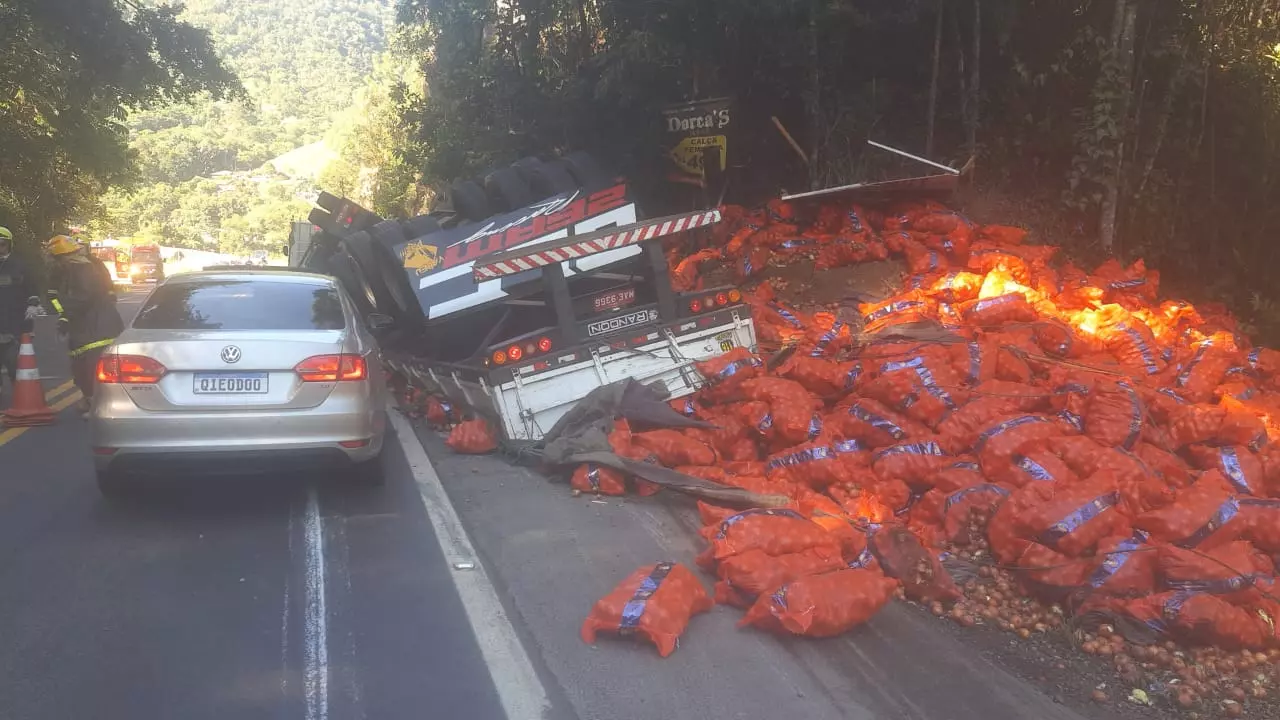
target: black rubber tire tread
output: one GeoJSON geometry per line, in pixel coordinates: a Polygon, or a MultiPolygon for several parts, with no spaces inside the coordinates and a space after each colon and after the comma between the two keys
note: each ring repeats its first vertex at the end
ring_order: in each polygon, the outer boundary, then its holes
{"type": "Polygon", "coordinates": [[[343,246],[358,267],[367,286],[377,312],[391,317],[399,324],[407,320],[405,309],[398,303],[388,285],[382,257],[377,249],[379,245],[367,231],[360,231],[343,239],[343,246]]]}
{"type": "Polygon", "coordinates": [[[422,215],[410,219],[403,222],[403,227],[404,235],[409,239],[418,239],[435,232],[439,232],[442,229],[438,219],[430,215],[422,215]]]}
{"type": "Polygon", "coordinates": [[[606,172],[593,156],[584,151],[576,151],[563,158],[569,171],[580,187],[588,191],[598,190],[608,186],[612,183],[614,178],[606,172]]]}
{"type": "Polygon", "coordinates": [[[414,289],[404,268],[403,259],[396,250],[408,242],[399,221],[390,220],[382,222],[370,229],[369,234],[374,242],[374,255],[378,266],[377,270],[392,297],[392,301],[399,309],[399,314],[394,316],[407,327],[419,327],[427,320],[419,303],[414,289]]]}
{"type": "Polygon", "coordinates": [[[513,211],[534,203],[536,199],[533,192],[517,170],[513,168],[505,168],[492,172],[484,178],[484,186],[496,209],[503,212],[513,211]]]}
{"type": "Polygon", "coordinates": [[[471,221],[479,221],[487,218],[494,214],[490,201],[483,188],[472,181],[460,181],[453,184],[450,191],[451,200],[454,212],[465,219],[471,221]]]}
{"type": "Polygon", "coordinates": [[[326,272],[338,280],[356,307],[357,311],[363,318],[377,311],[372,299],[372,291],[364,277],[361,269],[345,249],[338,249],[328,259],[326,272]]]}
{"type": "Polygon", "coordinates": [[[538,167],[530,171],[530,186],[536,196],[543,199],[578,189],[578,184],[570,172],[566,163],[562,159],[547,163],[543,163],[538,167]]]}

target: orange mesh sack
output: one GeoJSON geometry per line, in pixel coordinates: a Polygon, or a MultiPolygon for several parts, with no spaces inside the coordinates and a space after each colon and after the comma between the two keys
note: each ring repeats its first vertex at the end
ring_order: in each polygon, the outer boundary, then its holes
{"type": "Polygon", "coordinates": [[[1113,480],[1109,478],[1092,478],[1086,481],[1067,488],[1058,488],[1051,499],[1023,512],[1018,519],[1018,527],[1024,538],[1034,540],[1069,557],[1078,557],[1088,554],[1103,538],[1128,532],[1128,524],[1118,508],[1121,498],[1113,480]]]}
{"type": "Polygon", "coordinates": [[[825,546],[839,548],[838,539],[794,510],[788,509],[751,509],[728,517],[717,524],[702,528],[699,533],[711,543],[711,553],[715,559],[720,560],[755,549],[761,550],[767,554],[777,556],[800,552],[814,547],[825,546]]]}
{"type": "Polygon", "coordinates": [[[1215,595],[1233,604],[1248,604],[1261,600],[1263,596],[1257,588],[1257,580],[1274,576],[1275,568],[1272,560],[1247,541],[1235,541],[1205,552],[1191,551],[1168,545],[1161,546],[1159,554],[1159,570],[1165,587],[1169,589],[1204,592],[1215,595]]]}
{"type": "Polygon", "coordinates": [[[760,375],[763,370],[763,362],[746,348],[740,347],[706,361],[693,363],[696,369],[706,380],[711,387],[708,397],[731,399],[735,390],[743,381],[760,375]]]}
{"type": "Polygon", "coordinates": [[[716,587],[716,601],[726,598],[732,599],[736,596],[744,596],[754,599],[760,595],[774,591],[783,585],[804,577],[840,569],[846,565],[839,549],[828,546],[819,546],[801,552],[774,557],[755,549],[723,560],[717,565],[717,574],[720,580],[716,587]]]}
{"type": "Polygon", "coordinates": [[[1200,470],[1218,469],[1227,479],[1238,494],[1264,497],[1268,494],[1263,462],[1248,448],[1240,446],[1212,447],[1194,445],[1187,449],[1187,453],[1193,465],[1200,470]]]}
{"type": "Polygon", "coordinates": [[[793,447],[771,456],[766,463],[766,471],[771,479],[779,479],[804,485],[818,489],[834,484],[853,481],[854,475],[850,472],[852,468],[832,446],[824,443],[808,443],[793,447]]]}
{"type": "Polygon", "coordinates": [[[611,592],[597,602],[584,622],[580,633],[584,643],[595,644],[597,633],[603,632],[624,637],[639,635],[657,646],[660,656],[667,657],[677,648],[679,636],[685,631],[691,616],[709,610],[714,603],[693,572],[680,564],[666,562],[637,569],[611,592]]]}
{"type": "Polygon", "coordinates": [[[667,467],[675,467],[681,465],[713,465],[716,461],[715,451],[707,445],[676,430],[668,429],[662,429],[633,434],[631,440],[633,445],[653,452],[658,458],[661,464],[667,467]]]}
{"type": "Polygon", "coordinates": [[[466,454],[483,454],[491,452],[497,449],[497,442],[487,422],[481,419],[475,419],[460,423],[451,431],[446,441],[447,445],[456,452],[466,454]]]}
{"type": "Polygon", "coordinates": [[[435,396],[427,396],[425,416],[430,426],[437,428],[443,428],[456,422],[455,414],[451,403],[446,399],[442,399],[435,396]]]}
{"type": "Polygon", "coordinates": [[[1173,504],[1141,514],[1133,520],[1134,527],[1149,532],[1154,539],[1204,551],[1237,539],[1244,533],[1246,520],[1240,517],[1240,503],[1231,493],[1227,481],[1216,471],[1208,471],[1190,487],[1180,491],[1173,504]]]}
{"type": "Polygon", "coordinates": [[[925,425],[895,413],[876,401],[863,398],[847,406],[838,407],[824,417],[824,425],[829,432],[861,441],[869,448],[876,448],[910,441],[927,439],[933,435],[925,425]]]}
{"type": "Polygon", "coordinates": [[[591,493],[603,495],[620,496],[626,494],[626,487],[623,474],[615,469],[593,463],[585,463],[577,467],[571,477],[570,485],[573,489],[583,493],[591,493]]]}
{"type": "Polygon", "coordinates": [[[1145,407],[1136,390],[1126,382],[1101,383],[1090,393],[1084,420],[1084,431],[1087,436],[1106,446],[1120,447],[1126,450],[1133,450],[1142,436],[1146,414],[1145,407]]]}
{"type": "Polygon", "coordinates": [[[740,627],[752,625],[765,629],[812,637],[834,637],[868,621],[890,600],[897,583],[877,571],[862,569],[845,569],[824,574],[805,577],[784,585],[769,595],[762,595],[739,622],[740,627]]]}

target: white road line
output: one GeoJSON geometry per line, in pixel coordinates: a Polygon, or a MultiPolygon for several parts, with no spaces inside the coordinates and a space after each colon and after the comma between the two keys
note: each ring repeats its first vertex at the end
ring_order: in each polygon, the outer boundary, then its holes
{"type": "Polygon", "coordinates": [[[320,515],[316,488],[312,485],[308,490],[304,529],[305,555],[305,593],[303,661],[306,720],[328,720],[328,668],[326,589],[326,569],[324,551],[323,527],[320,515]]]}
{"type": "MultiPolygon", "coordinates": [[[[282,697],[288,698],[289,663],[289,636],[292,612],[291,603],[291,573],[286,572],[283,593],[283,604],[281,622],[281,677],[280,681],[282,697]]],[[[289,509],[287,532],[288,555],[292,567],[292,560],[294,556],[294,510],[291,502],[289,509]]]]}
{"type": "Polygon", "coordinates": [[[488,668],[508,720],[524,720],[543,717],[550,704],[545,690],[480,560],[425,451],[409,423],[392,408],[388,414],[412,472],[429,519],[441,547],[466,614],[488,668]],[[475,569],[453,570],[456,563],[472,563],[475,569]]]}

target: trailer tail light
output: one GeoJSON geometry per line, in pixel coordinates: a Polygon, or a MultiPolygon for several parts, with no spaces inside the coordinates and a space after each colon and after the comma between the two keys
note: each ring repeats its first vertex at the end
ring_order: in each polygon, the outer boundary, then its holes
{"type": "Polygon", "coordinates": [[[128,355],[104,355],[99,358],[96,372],[98,382],[105,384],[155,384],[167,373],[167,369],[158,361],[144,356],[128,355]]]}
{"type": "Polygon", "coordinates": [[[728,301],[735,304],[741,302],[742,298],[742,293],[737,289],[732,289],[727,293],[728,301]]]}
{"type": "Polygon", "coordinates": [[[552,349],[553,345],[550,338],[544,336],[537,341],[537,348],[540,353],[547,353],[552,349]]]}
{"type": "Polygon", "coordinates": [[[506,352],[502,350],[498,350],[493,353],[492,358],[493,362],[497,365],[504,365],[507,361],[507,356],[506,352]]]}
{"type": "Polygon", "coordinates": [[[696,314],[701,312],[703,308],[702,300],[695,298],[689,302],[689,308],[691,312],[696,314]]]}
{"type": "Polygon", "coordinates": [[[363,356],[351,354],[313,356],[303,361],[295,367],[295,372],[303,382],[334,382],[363,380],[368,376],[366,360],[363,356]]]}
{"type": "Polygon", "coordinates": [[[721,292],[715,296],[717,306],[726,306],[729,302],[727,293],[721,292]]]}
{"type": "Polygon", "coordinates": [[[513,345],[507,348],[506,352],[508,357],[511,362],[518,362],[524,357],[524,350],[518,345],[513,345]]]}

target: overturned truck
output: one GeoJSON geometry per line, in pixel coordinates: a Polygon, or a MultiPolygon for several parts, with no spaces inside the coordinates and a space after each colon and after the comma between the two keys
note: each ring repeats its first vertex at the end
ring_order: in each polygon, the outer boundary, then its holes
{"type": "Polygon", "coordinates": [[[672,289],[661,239],[706,228],[720,221],[719,210],[710,209],[642,221],[627,182],[602,172],[590,157],[580,153],[545,162],[530,157],[476,181],[455,182],[447,198],[428,214],[403,221],[384,219],[349,200],[322,193],[309,219],[317,229],[307,247],[291,251],[291,263],[330,274],[340,281],[380,339],[388,364],[450,402],[455,413],[486,418],[510,440],[537,440],[592,389],[626,378],[663,385],[672,399],[693,393],[701,381],[692,364],[740,347],[754,349],[756,340],[750,310],[737,287],[720,287],[679,294],[672,289]]]}

